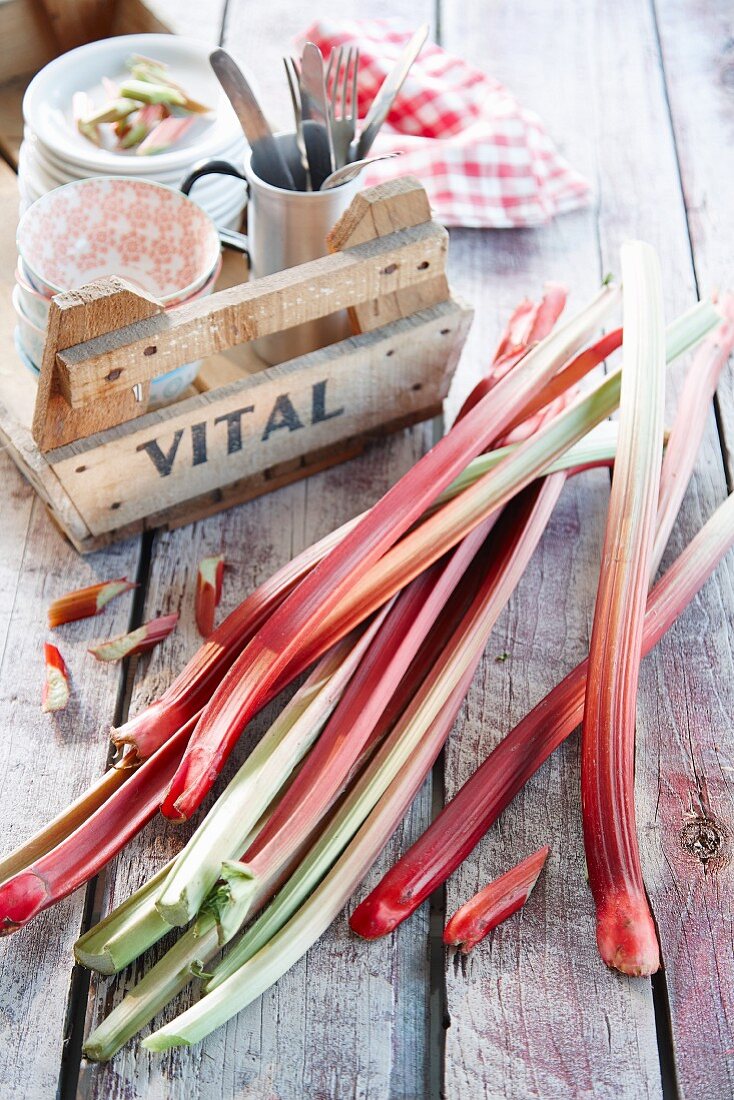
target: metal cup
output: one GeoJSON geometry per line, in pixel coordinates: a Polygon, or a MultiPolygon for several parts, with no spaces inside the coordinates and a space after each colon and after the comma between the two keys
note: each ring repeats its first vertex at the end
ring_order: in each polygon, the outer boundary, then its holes
{"type": "MultiPolygon", "coordinates": [[[[232,243],[249,253],[251,278],[259,278],[327,255],[326,237],[340,216],[349,206],[360,186],[357,179],[325,191],[286,190],[272,185],[258,173],[258,155],[250,151],[246,156],[242,172],[228,162],[214,161],[198,167],[184,182],[182,189],[187,195],[197,180],[206,174],[229,174],[245,180],[248,185],[247,234],[223,234],[225,244],[231,236],[232,243]]],[[[280,363],[348,337],[352,330],[345,310],[317,320],[295,326],[276,334],[262,338],[254,343],[255,351],[269,364],[280,363]]],[[[306,184],[294,133],[275,134],[297,185],[306,184]]]]}

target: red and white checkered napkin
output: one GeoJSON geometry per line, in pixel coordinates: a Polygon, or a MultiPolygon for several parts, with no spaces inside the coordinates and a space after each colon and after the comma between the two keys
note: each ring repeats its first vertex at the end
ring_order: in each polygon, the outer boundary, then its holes
{"type": "MultiPolygon", "coordinates": [[[[375,165],[360,177],[365,186],[406,174],[416,175],[426,188],[437,218],[447,225],[473,227],[526,227],[541,224],[556,215],[587,204],[590,196],[589,184],[558,152],[537,115],[520,106],[504,85],[434,44],[427,41],[414,65],[371,152],[402,150],[404,155],[375,165]]],[[[308,40],[316,43],[326,58],[333,46],[356,45],[360,51],[359,84],[359,116],[363,118],[384,79],[414,30],[401,20],[339,21],[319,20],[298,38],[299,48],[308,40]]]]}

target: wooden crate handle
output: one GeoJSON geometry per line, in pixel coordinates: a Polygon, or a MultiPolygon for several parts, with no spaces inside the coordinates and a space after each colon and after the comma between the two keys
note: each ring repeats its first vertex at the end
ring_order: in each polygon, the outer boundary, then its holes
{"type": "Polygon", "coordinates": [[[119,277],[113,276],[77,290],[55,296],[50,303],[46,341],[40,374],[33,419],[32,433],[41,451],[46,451],[132,419],[146,408],[150,388],[148,380],[141,381],[136,394],[132,385],[109,394],[106,399],[72,409],[61,392],[58,353],[83,341],[98,337],[130,323],[131,319],[142,321],[162,313],[164,307],[153,298],[131,286],[119,277]]]}
{"type": "MultiPolygon", "coordinates": [[[[329,234],[327,244],[330,252],[337,252],[391,234],[397,230],[430,222],[432,214],[427,194],[417,177],[405,176],[370,188],[358,194],[329,234]]],[[[384,294],[374,300],[349,307],[349,315],[354,333],[370,331],[449,299],[450,293],[446,273],[442,271],[417,284],[384,294]]]]}

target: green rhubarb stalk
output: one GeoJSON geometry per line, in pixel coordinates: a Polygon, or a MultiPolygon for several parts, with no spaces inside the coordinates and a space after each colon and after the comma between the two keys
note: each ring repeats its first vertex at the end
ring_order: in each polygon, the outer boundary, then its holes
{"type": "Polygon", "coordinates": [[[90,930],[78,939],[74,945],[75,961],[86,967],[107,976],[117,973],[150,947],[172,928],[160,915],[155,907],[155,897],[174,863],[172,859],[152,877],[90,930]]]}

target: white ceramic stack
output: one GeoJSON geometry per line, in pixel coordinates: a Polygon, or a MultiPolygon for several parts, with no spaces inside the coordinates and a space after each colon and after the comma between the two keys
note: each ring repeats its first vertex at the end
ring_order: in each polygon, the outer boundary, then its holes
{"type": "MultiPolygon", "coordinates": [[[[209,47],[175,35],[126,35],[87,44],[58,57],[38,73],[28,87],[23,101],[24,137],[20,152],[18,173],[22,212],[39,197],[66,183],[94,176],[119,176],[155,182],[178,188],[194,167],[203,160],[222,159],[240,165],[247,147],[240,125],[208,62],[209,47]],[[164,152],[147,156],[137,156],[134,150],[118,152],[111,148],[99,148],[78,132],[73,120],[72,103],[74,92],[86,92],[96,107],[108,99],[102,84],[103,76],[119,83],[129,74],[125,61],[136,53],[166,63],[172,77],[192,98],[213,108],[211,114],[199,116],[177,145],[164,152]]],[[[238,228],[246,198],[244,183],[230,176],[207,176],[196,183],[190,195],[220,227],[238,228]]]]}

